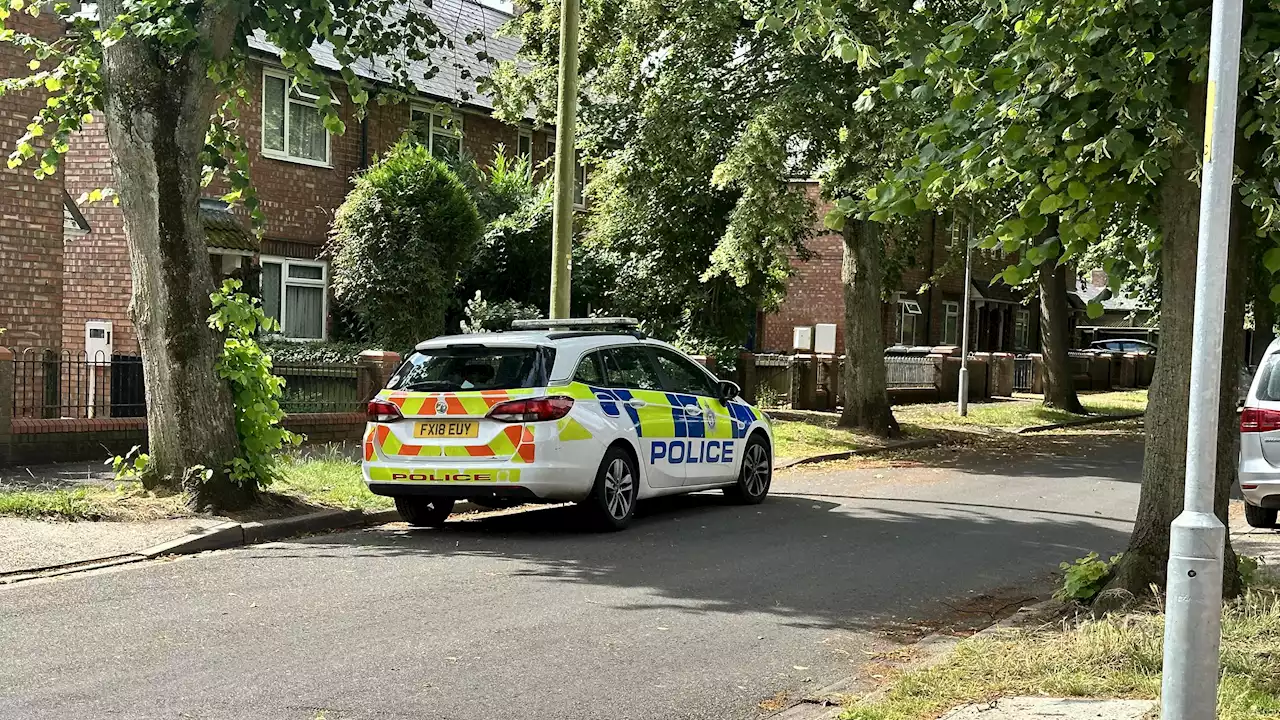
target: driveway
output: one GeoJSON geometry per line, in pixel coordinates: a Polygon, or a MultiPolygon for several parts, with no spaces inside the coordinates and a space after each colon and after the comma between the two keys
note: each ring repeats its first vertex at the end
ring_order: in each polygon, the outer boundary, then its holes
{"type": "Polygon", "coordinates": [[[0,589],[0,718],[23,718],[407,718],[560,720],[565,719],[752,718],[842,677],[867,672],[869,661],[939,624],[1045,593],[1058,561],[1123,549],[1138,496],[1142,446],[1131,439],[1116,439],[1046,452],[935,452],[911,467],[823,467],[778,475],[772,497],[760,507],[736,507],[711,494],[650,503],[629,531],[607,535],[585,533],[565,508],[547,508],[413,532],[395,526],[308,538],[0,589]]]}

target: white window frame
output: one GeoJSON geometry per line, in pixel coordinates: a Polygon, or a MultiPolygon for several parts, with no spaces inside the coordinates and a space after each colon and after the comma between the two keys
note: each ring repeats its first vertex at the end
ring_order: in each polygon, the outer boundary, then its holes
{"type": "MultiPolygon", "coordinates": [[[[574,183],[573,206],[574,210],[586,210],[586,186],[587,174],[585,166],[580,161],[580,151],[575,151],[574,183]],[[578,201],[578,191],[581,187],[582,201],[578,201]]],[[[553,174],[556,161],[556,138],[549,138],[546,142],[547,157],[551,160],[553,174]]]]}
{"type": "Polygon", "coordinates": [[[435,148],[435,139],[437,135],[450,138],[457,138],[459,149],[463,149],[465,140],[465,117],[461,112],[444,113],[438,112],[427,106],[414,104],[410,108],[410,120],[411,124],[421,121],[415,119],[415,115],[425,116],[426,126],[426,147],[433,157],[438,157],[435,148]],[[436,128],[436,121],[437,117],[444,125],[448,123],[449,127],[436,128]]]}
{"type": "Polygon", "coordinates": [[[916,318],[923,315],[922,309],[916,300],[899,299],[897,310],[897,344],[902,345],[914,345],[916,341],[916,318]],[[911,337],[910,342],[905,341],[906,317],[911,316],[911,337]]]}
{"type": "Polygon", "coordinates": [[[317,167],[332,168],[332,134],[322,124],[325,134],[325,158],[323,162],[308,158],[291,155],[289,151],[290,114],[289,109],[290,102],[318,109],[318,96],[304,91],[295,85],[293,76],[287,72],[264,67],[261,92],[260,129],[261,154],[268,158],[317,167]],[[285,84],[285,90],[283,114],[284,140],[284,151],[273,150],[266,147],[266,124],[265,117],[267,98],[267,77],[282,79],[285,84]]]}
{"type": "Polygon", "coordinates": [[[1014,313],[1014,350],[1028,350],[1031,346],[1030,317],[1030,310],[1023,308],[1015,308],[1014,313]],[[1019,328],[1021,327],[1024,337],[1019,338],[1019,328]]]}
{"type": "Polygon", "coordinates": [[[942,344],[947,345],[954,345],[958,344],[961,329],[960,314],[960,303],[956,301],[943,301],[943,315],[944,315],[942,344]],[[948,325],[948,321],[953,318],[955,320],[953,336],[949,338],[947,333],[948,325]]]}
{"type": "Polygon", "coordinates": [[[533,156],[534,140],[532,131],[521,128],[518,132],[518,140],[516,148],[516,153],[517,157],[525,157],[528,167],[527,174],[532,177],[533,167],[533,156]],[[521,155],[520,150],[520,146],[524,141],[528,141],[528,151],[527,155],[521,155]]]}
{"type": "Polygon", "coordinates": [[[327,261],[284,257],[280,256],[262,255],[259,262],[260,266],[270,263],[279,264],[281,268],[279,307],[280,336],[287,340],[298,342],[321,342],[327,340],[329,309],[328,298],[329,269],[327,261]],[[298,338],[285,335],[287,316],[287,288],[291,285],[301,287],[321,288],[322,294],[321,338],[298,338]],[[296,265],[321,269],[321,280],[289,277],[289,268],[296,265]]]}

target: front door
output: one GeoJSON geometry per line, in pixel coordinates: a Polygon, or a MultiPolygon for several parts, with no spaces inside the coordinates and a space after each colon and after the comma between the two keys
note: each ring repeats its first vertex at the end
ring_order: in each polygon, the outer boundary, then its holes
{"type": "Polygon", "coordinates": [[[685,485],[704,485],[731,480],[735,475],[741,441],[736,437],[742,433],[734,432],[734,419],[719,397],[719,385],[710,375],[690,359],[665,348],[654,348],[653,353],[667,389],[670,403],[675,409],[677,444],[684,446],[678,452],[683,458],[685,485]]]}
{"type": "Polygon", "coordinates": [[[676,449],[677,456],[672,456],[672,445],[676,435],[675,415],[654,362],[645,346],[637,344],[601,350],[600,355],[609,392],[617,397],[622,410],[630,417],[635,426],[641,457],[650,486],[659,488],[676,487],[684,485],[683,447],[676,449]]]}

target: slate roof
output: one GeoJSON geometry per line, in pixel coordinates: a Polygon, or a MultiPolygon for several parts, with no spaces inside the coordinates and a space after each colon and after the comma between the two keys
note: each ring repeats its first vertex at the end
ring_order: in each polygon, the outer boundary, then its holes
{"type": "Polygon", "coordinates": [[[246,229],[242,221],[221,201],[204,198],[199,203],[199,215],[206,233],[206,243],[209,248],[252,252],[259,252],[260,244],[257,237],[246,229]]]}
{"type": "MultiPolygon", "coordinates": [[[[426,78],[427,62],[420,63],[414,74],[415,84],[423,95],[439,100],[491,110],[493,106],[492,100],[480,94],[476,88],[477,79],[490,73],[492,65],[476,56],[482,52],[498,61],[515,60],[522,43],[518,37],[495,37],[495,31],[513,17],[507,13],[472,0],[434,0],[429,4],[420,0],[407,0],[412,6],[432,17],[443,33],[454,41],[454,48],[439,48],[431,52],[435,66],[440,70],[434,77],[426,78]],[[474,33],[482,36],[472,44],[467,44],[466,37],[474,33]]],[[[312,54],[319,66],[336,71],[341,69],[328,43],[313,46],[312,54]]],[[[360,62],[353,69],[358,76],[381,82],[388,80],[385,71],[381,71],[376,62],[360,62]]],[[[250,49],[277,57],[280,50],[267,41],[264,34],[258,32],[249,38],[250,49]]]]}

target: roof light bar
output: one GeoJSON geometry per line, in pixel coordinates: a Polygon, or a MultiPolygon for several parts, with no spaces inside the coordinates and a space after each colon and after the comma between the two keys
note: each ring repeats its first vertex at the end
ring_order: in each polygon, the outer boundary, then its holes
{"type": "Polygon", "coordinates": [[[512,320],[510,329],[517,330],[598,329],[635,329],[639,324],[636,319],[627,317],[600,317],[598,318],[538,319],[528,319],[512,320]]]}

